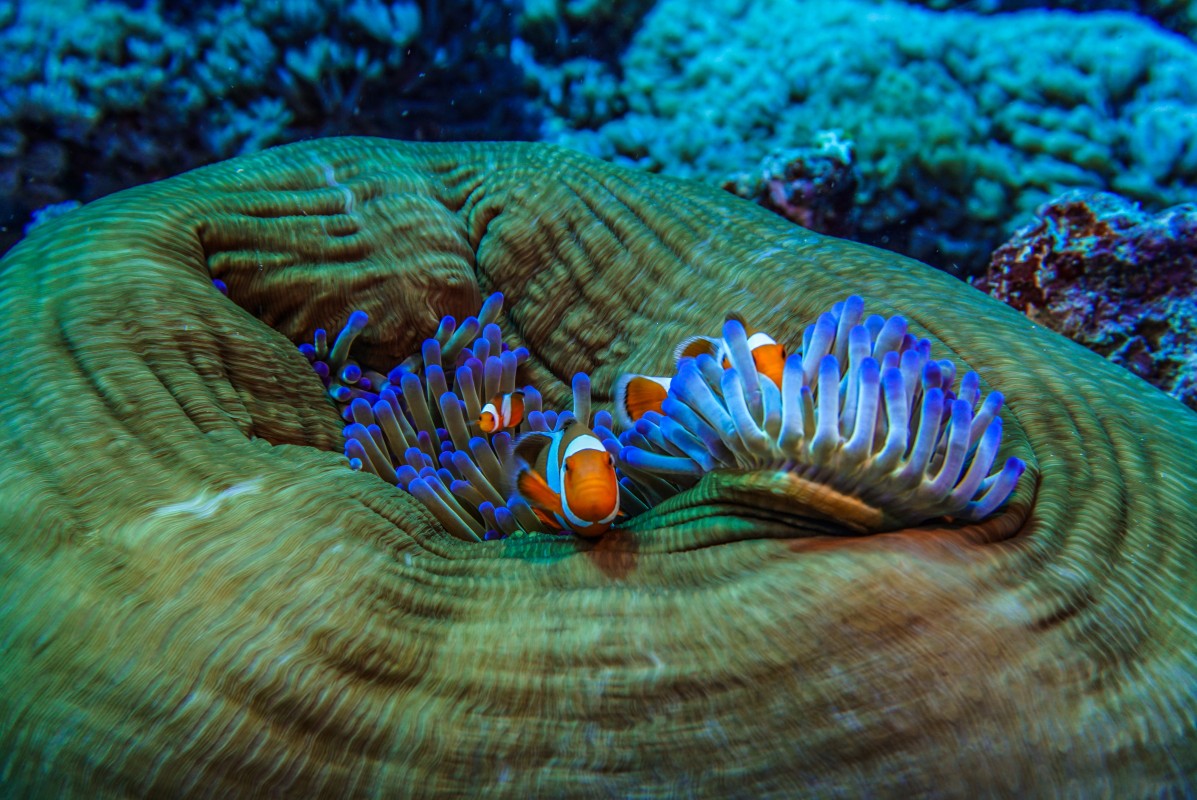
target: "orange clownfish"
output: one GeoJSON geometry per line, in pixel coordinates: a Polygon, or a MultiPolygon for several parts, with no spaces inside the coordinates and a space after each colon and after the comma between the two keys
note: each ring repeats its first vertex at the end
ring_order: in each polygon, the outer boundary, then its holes
{"type": "MultiPolygon", "coordinates": [[[[780,389],[787,354],[784,347],[767,334],[747,328],[748,334],[747,343],[757,370],[762,375],[768,378],[780,389]]],[[[724,370],[732,366],[728,356],[729,346],[725,339],[700,336],[696,336],[683,341],[676,350],[676,355],[679,362],[685,358],[692,358],[705,353],[714,356],[724,370]]],[[[734,319],[742,322],[737,315],[732,314],[728,319],[734,319]]]]}
{"type": "MultiPolygon", "coordinates": [[[[758,372],[772,381],[777,388],[781,389],[784,367],[787,356],[784,346],[778,343],[767,334],[759,331],[748,336],[748,345],[755,365],[758,372]]],[[[726,369],[730,367],[730,361],[724,356],[722,366],[726,369]]]]}
{"type": "Polygon", "coordinates": [[[482,408],[479,418],[479,425],[483,433],[488,434],[507,429],[514,428],[520,424],[524,415],[524,394],[521,390],[497,395],[487,404],[482,408]]]}
{"type": "Polygon", "coordinates": [[[666,377],[656,377],[633,374],[625,374],[618,379],[614,387],[616,415],[622,427],[627,428],[649,411],[663,413],[662,405],[667,396],[671,379],[666,377]]]}
{"type": "Polygon", "coordinates": [[[552,527],[570,531],[587,538],[600,536],[611,527],[619,513],[619,489],[613,458],[593,432],[585,425],[575,422],[553,433],[527,433],[516,443],[516,454],[521,464],[515,489],[533,508],[539,518],[552,527]]]}

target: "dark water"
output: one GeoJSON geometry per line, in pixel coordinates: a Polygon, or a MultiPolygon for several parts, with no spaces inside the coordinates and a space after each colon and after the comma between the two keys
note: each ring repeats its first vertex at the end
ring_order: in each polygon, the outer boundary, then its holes
{"type": "Polygon", "coordinates": [[[1071,188],[1114,191],[1153,210],[1193,199],[1197,173],[1197,93],[1188,84],[1197,62],[1197,13],[1188,4],[1160,2],[1059,3],[1046,8],[1022,1],[897,3],[722,0],[710,3],[660,2],[289,0],[232,3],[208,2],[3,2],[0,8],[0,252],[9,248],[32,221],[117,190],[271,145],[319,136],[358,134],[417,140],[543,140],[557,142],[618,162],[732,187],[790,217],[801,224],[896,250],[965,276],[983,273],[989,255],[1040,204],[1071,188]],[[786,193],[766,182],[797,153],[806,183],[786,193]],[[828,130],[851,146],[851,163],[828,162],[818,148],[828,130]]]}

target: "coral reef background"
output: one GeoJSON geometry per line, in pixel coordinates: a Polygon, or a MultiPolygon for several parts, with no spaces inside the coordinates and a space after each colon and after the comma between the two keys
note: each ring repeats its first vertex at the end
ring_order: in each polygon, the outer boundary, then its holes
{"type": "MultiPolygon", "coordinates": [[[[1113,193],[1150,215],[1197,199],[1197,9],[1177,0],[1052,3],[1050,9],[1017,0],[890,2],[886,0],[456,0],[154,0],[1,1],[0,6],[0,254],[32,225],[115,190],[281,143],[325,135],[366,134],[413,140],[538,140],[562,144],[622,165],[700,180],[750,198],[806,227],[893,250],[983,284],[992,252],[1034,220],[1036,210],[1071,190],[1113,193]]],[[[1191,281],[1185,281],[1115,331],[1094,316],[1056,327],[1069,336],[1084,327],[1103,330],[1099,353],[1125,352],[1145,320],[1192,306],[1191,281]]],[[[1191,323],[1172,326],[1168,364],[1135,371],[1192,405],[1186,361],[1195,349],[1191,323]]],[[[1192,260],[1159,266],[1159,250],[1127,246],[1118,260],[1122,284],[1134,284],[1143,271],[1192,270],[1192,260]]],[[[1177,247],[1191,249],[1191,232],[1180,231],[1177,247]]]]}

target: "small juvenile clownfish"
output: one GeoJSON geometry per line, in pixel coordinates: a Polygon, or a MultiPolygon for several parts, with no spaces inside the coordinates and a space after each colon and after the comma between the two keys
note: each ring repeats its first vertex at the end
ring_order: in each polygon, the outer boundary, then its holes
{"type": "Polygon", "coordinates": [[[488,434],[503,430],[517,427],[524,418],[524,394],[521,390],[497,395],[482,408],[479,418],[479,425],[483,433],[488,434]]]}
{"type": "Polygon", "coordinates": [[[626,374],[617,379],[614,390],[616,415],[622,427],[628,428],[650,410],[662,414],[663,403],[667,396],[671,379],[666,377],[657,377],[634,374],[626,374]]]}
{"type": "Polygon", "coordinates": [[[549,433],[527,433],[516,442],[516,455],[520,465],[515,489],[533,508],[538,517],[549,526],[590,538],[601,536],[611,527],[619,513],[619,489],[613,458],[593,432],[582,423],[574,422],[560,430],[549,433]]]}
{"type": "MultiPolygon", "coordinates": [[[[784,347],[767,334],[745,327],[748,335],[748,346],[758,373],[770,379],[780,389],[787,355],[784,347]]],[[[693,358],[705,353],[714,357],[724,370],[732,367],[728,356],[729,346],[724,339],[702,336],[695,336],[683,341],[676,349],[676,357],[679,362],[685,358],[693,358]]],[[[737,314],[730,314],[727,319],[743,322],[737,314]]]]}

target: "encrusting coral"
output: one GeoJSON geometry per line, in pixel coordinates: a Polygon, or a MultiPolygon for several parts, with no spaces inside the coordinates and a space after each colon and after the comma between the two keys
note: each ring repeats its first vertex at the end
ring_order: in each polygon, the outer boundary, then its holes
{"type": "Polygon", "coordinates": [[[554,147],[512,144],[424,145],[366,139],[307,140],[110,196],[39,226],[0,263],[0,377],[0,460],[0,795],[58,797],[535,797],[1154,796],[1183,794],[1197,774],[1197,640],[1197,478],[1192,469],[1197,415],[1124,371],[957,280],[892,254],[810,233],[715,188],[622,169],[554,147]],[[444,315],[465,321],[495,291],[503,292],[503,340],[528,352],[516,382],[538,386],[544,408],[567,408],[576,372],[590,375],[594,409],[606,408],[621,373],[667,374],[672,346],[697,332],[716,335],[728,309],[787,344],[832,304],[856,294],[880,317],[901,316],[938,359],[979,375],[980,392],[1003,394],[1001,458],[1022,458],[1027,470],[1003,508],[979,522],[938,520],[872,535],[800,515],[774,471],[717,471],[594,539],[533,534],[479,543],[456,540],[417,498],[346,464],[342,417],[298,345],[361,309],[370,321],[351,344],[354,361],[382,370],[420,351],[444,315]]]}

